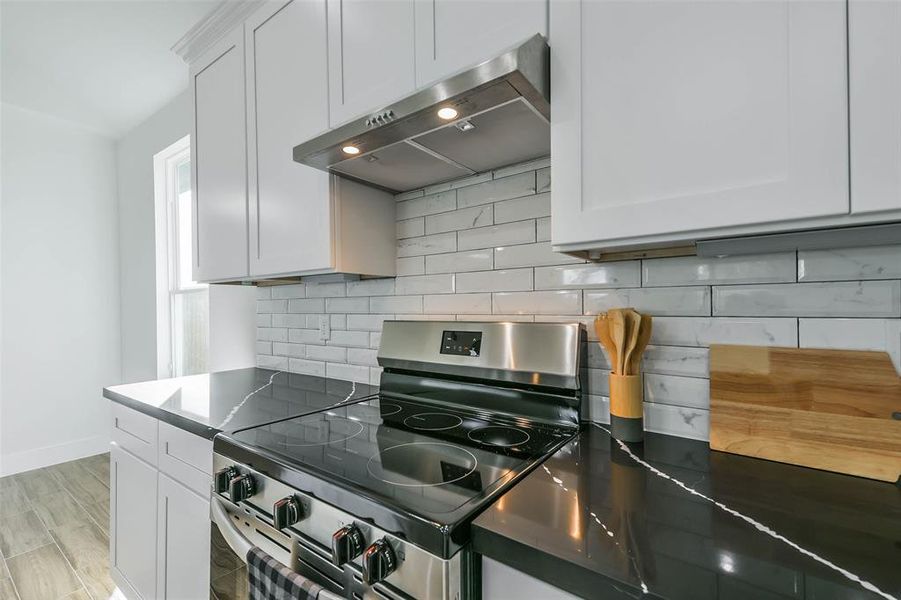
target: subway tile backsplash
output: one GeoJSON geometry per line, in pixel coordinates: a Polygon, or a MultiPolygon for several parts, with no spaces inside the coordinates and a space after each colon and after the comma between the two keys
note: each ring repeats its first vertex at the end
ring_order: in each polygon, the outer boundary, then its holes
{"type": "Polygon", "coordinates": [[[583,373],[585,415],[596,421],[609,421],[608,359],[597,344],[591,323],[594,313],[616,306],[633,306],[654,315],[654,332],[643,361],[646,429],[703,440],[709,438],[709,345],[716,343],[885,350],[901,371],[901,245],[719,258],[665,258],[593,264],[550,250],[550,217],[551,173],[548,160],[539,160],[397,196],[397,278],[347,281],[315,276],[295,285],[257,288],[257,364],[262,367],[376,383],[380,376],[376,355],[384,319],[435,319],[489,321],[581,321],[588,325],[589,343],[583,373]],[[325,316],[332,330],[329,340],[320,340],[319,323],[325,316]]]}

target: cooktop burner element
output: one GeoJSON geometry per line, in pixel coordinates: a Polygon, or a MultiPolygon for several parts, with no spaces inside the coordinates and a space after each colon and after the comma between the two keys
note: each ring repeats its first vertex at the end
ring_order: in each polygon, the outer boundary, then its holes
{"type": "Polygon", "coordinates": [[[382,417],[391,416],[398,413],[402,410],[399,405],[387,402],[382,402],[380,406],[380,413],[382,417]]]}
{"type": "Polygon", "coordinates": [[[476,428],[468,432],[468,437],[473,441],[491,446],[506,447],[517,446],[529,441],[530,435],[525,431],[519,428],[503,426],[488,426],[476,428]]]}
{"type": "Polygon", "coordinates": [[[410,416],[404,419],[404,424],[412,428],[425,431],[440,431],[452,429],[463,423],[462,419],[458,416],[446,413],[434,412],[426,412],[410,416]]]}
{"type": "Polygon", "coordinates": [[[459,482],[474,473],[478,465],[478,461],[472,452],[452,444],[437,442],[412,442],[389,447],[383,450],[377,455],[371,457],[367,465],[368,472],[375,478],[390,484],[407,487],[435,487],[459,482]],[[437,461],[422,462],[423,453],[430,453],[439,457],[437,461]]]}
{"type": "Polygon", "coordinates": [[[313,422],[306,429],[304,437],[305,441],[284,442],[286,446],[296,447],[317,446],[340,443],[357,436],[364,431],[364,425],[358,421],[346,419],[335,419],[331,420],[318,420],[313,422]]]}

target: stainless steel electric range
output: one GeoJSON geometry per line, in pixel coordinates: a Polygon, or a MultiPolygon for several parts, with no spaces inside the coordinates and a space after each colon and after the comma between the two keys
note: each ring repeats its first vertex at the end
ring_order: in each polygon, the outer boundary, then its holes
{"type": "Polygon", "coordinates": [[[581,403],[579,371],[583,332],[579,324],[432,322],[386,321],[377,360],[384,368],[379,395],[308,415],[217,436],[214,442],[215,489],[213,495],[213,594],[221,599],[242,592],[223,589],[230,582],[241,586],[241,568],[217,578],[253,544],[342,598],[409,598],[463,600],[480,596],[479,564],[468,547],[470,521],[578,432],[581,403]],[[230,548],[235,556],[222,558],[215,552],[230,548]]]}

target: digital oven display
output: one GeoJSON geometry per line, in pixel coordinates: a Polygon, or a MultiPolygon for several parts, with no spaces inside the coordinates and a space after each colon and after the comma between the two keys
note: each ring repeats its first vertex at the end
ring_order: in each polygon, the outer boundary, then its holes
{"type": "Polygon", "coordinates": [[[440,352],[442,354],[477,357],[480,355],[480,350],[482,335],[482,331],[444,331],[442,335],[442,342],[440,352]]]}

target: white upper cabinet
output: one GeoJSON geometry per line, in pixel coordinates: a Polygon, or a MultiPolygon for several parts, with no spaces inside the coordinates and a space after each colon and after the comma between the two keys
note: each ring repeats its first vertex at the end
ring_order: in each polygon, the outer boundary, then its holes
{"type": "Polygon", "coordinates": [[[901,3],[896,0],[849,0],[850,135],[851,151],[851,200],[852,212],[859,213],[901,209],[901,3]]]}
{"type": "Polygon", "coordinates": [[[195,243],[194,252],[194,278],[198,281],[214,281],[246,277],[248,273],[247,218],[246,186],[245,101],[243,93],[236,93],[244,89],[244,47],[243,30],[239,28],[227,35],[191,65],[191,78],[194,101],[194,133],[192,137],[192,154],[195,243]]]}
{"type": "Polygon", "coordinates": [[[331,207],[328,174],[293,161],[292,148],[328,128],[328,55],[326,32],[326,0],[295,0],[269,3],[253,14],[245,24],[247,59],[249,255],[251,276],[329,269],[333,266],[332,246],[331,207]]]}
{"type": "Polygon", "coordinates": [[[846,6],[841,2],[675,0],[660,2],[550,0],[552,102],[553,244],[563,250],[694,239],[704,231],[849,213],[846,54],[846,6]]]}
{"type": "Polygon", "coordinates": [[[415,7],[416,80],[417,86],[422,87],[455,72],[489,59],[506,49],[536,34],[548,35],[548,0],[418,0],[415,7]]]}
{"type": "Polygon", "coordinates": [[[329,122],[333,127],[364,113],[374,111],[414,90],[415,85],[414,36],[414,0],[328,0],[328,58],[330,111],[329,122]]]}

